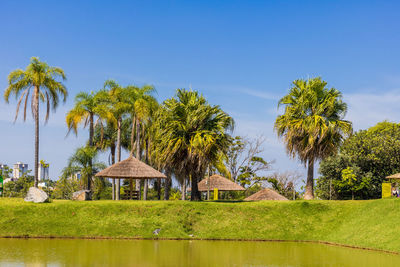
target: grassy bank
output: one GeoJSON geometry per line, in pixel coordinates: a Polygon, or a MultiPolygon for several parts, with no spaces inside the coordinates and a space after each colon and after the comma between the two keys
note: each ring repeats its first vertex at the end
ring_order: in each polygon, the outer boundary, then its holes
{"type": "Polygon", "coordinates": [[[82,202],[58,201],[47,204],[24,203],[22,199],[12,199],[2,198],[0,202],[0,236],[41,236],[64,237],[104,237],[153,238],[153,229],[162,228],[158,238],[191,238],[218,239],[310,240],[331,242],[355,246],[400,252],[400,201],[395,199],[363,201],[307,201],[285,202],[242,202],[238,203],[208,202],[195,203],[178,201],[139,202],[135,201],[123,201],[119,202],[105,201],[82,202]]]}

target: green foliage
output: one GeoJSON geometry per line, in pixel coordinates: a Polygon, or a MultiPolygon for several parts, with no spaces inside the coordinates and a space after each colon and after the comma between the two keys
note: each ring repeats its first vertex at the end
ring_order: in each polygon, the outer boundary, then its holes
{"type": "MultiPolygon", "coordinates": [[[[80,187],[83,188],[85,184],[87,184],[88,179],[93,179],[93,175],[102,169],[107,168],[105,164],[97,161],[98,152],[95,147],[85,146],[87,147],[82,147],[77,149],[73,155],[69,158],[67,167],[64,168],[62,172],[62,178],[68,178],[72,177],[79,172],[81,174],[80,183],[80,187]]],[[[99,187],[99,182],[96,181],[96,183],[99,187]]],[[[94,180],[99,179],[98,177],[94,180]]]]}
{"type": "Polygon", "coordinates": [[[75,179],[65,177],[61,177],[56,183],[53,193],[53,198],[58,199],[72,199],[72,196],[73,192],[79,191],[80,187],[79,181],[75,179]]]}
{"type": "Polygon", "coordinates": [[[34,186],[34,177],[29,175],[27,174],[29,173],[24,173],[22,176],[14,181],[10,181],[4,184],[4,189],[3,193],[4,197],[17,197],[21,198],[25,197],[30,187],[34,186]]]}
{"type": "Polygon", "coordinates": [[[320,198],[329,199],[329,185],[331,179],[332,181],[333,199],[347,199],[351,197],[353,189],[356,198],[365,199],[381,197],[381,186],[382,182],[387,181],[386,176],[400,172],[400,124],[386,122],[382,122],[366,130],[362,130],[356,133],[347,140],[343,144],[338,155],[326,159],[321,162],[319,172],[322,174],[317,183],[317,191],[320,198]],[[351,168],[356,176],[353,187],[347,182],[343,183],[342,171],[351,168]]]}
{"type": "Polygon", "coordinates": [[[249,160],[248,165],[241,166],[239,170],[240,170],[237,180],[242,187],[250,187],[254,185],[255,184],[259,184],[263,181],[267,180],[267,178],[259,175],[259,171],[261,170],[268,169],[270,164],[261,157],[257,156],[254,156],[249,160]]]}
{"type": "Polygon", "coordinates": [[[12,169],[10,167],[6,166],[5,165],[4,169],[0,169],[0,175],[3,176],[3,179],[9,178],[11,173],[12,173],[12,169]]]}

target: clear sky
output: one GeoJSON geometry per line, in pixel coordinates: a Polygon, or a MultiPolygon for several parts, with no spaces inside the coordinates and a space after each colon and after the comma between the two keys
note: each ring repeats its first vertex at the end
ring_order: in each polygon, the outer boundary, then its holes
{"type": "MultiPolygon", "coordinates": [[[[50,176],[55,180],[74,149],[83,144],[88,135],[86,130],[81,130],[78,137],[71,135],[66,138],[65,113],[73,104],[76,92],[100,89],[106,79],[114,79],[123,85],[132,84],[153,84],[158,92],[157,98],[161,101],[174,95],[175,88],[192,88],[203,93],[210,103],[219,105],[236,120],[236,134],[251,136],[262,134],[267,137],[264,154],[265,160],[275,160],[272,170],[304,170],[298,162],[287,157],[283,146],[273,131],[273,123],[278,113],[277,100],[285,94],[294,79],[321,76],[332,86],[343,92],[345,101],[349,104],[347,119],[353,121],[355,129],[364,129],[382,120],[399,121],[400,115],[400,4],[396,1],[197,1],[125,1],[4,1],[0,1],[0,88],[3,93],[7,83],[7,75],[16,68],[25,68],[31,56],[37,56],[51,65],[62,67],[67,75],[68,101],[52,114],[49,123],[41,128],[40,158],[50,162],[50,176]]],[[[15,100],[8,105],[0,98],[0,162],[11,165],[17,161],[23,161],[33,167],[34,131],[32,117],[24,124],[20,118],[14,125],[15,100]]]]}

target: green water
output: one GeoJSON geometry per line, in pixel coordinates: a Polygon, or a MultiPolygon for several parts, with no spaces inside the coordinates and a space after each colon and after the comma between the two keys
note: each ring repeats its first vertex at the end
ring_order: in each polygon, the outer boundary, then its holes
{"type": "Polygon", "coordinates": [[[57,239],[0,239],[0,266],[145,266],[375,266],[400,266],[400,256],[381,252],[362,250],[319,244],[286,242],[204,241],[164,241],[142,240],[79,240],[57,239]]]}

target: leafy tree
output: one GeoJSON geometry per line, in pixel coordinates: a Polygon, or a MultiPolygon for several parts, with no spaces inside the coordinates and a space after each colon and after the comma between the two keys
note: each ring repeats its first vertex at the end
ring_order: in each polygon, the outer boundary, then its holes
{"type": "Polygon", "coordinates": [[[10,167],[6,166],[4,168],[0,169],[0,175],[4,178],[2,179],[10,178],[10,174],[12,173],[12,169],[10,167]]]}
{"type": "Polygon", "coordinates": [[[278,116],[275,122],[275,129],[279,137],[283,137],[288,154],[294,157],[298,157],[301,162],[308,166],[308,170],[305,195],[305,199],[314,199],[314,165],[315,161],[323,159],[336,153],[338,148],[343,141],[352,131],[351,123],[343,119],[347,110],[347,106],[342,100],[342,96],[340,92],[334,88],[327,88],[327,83],[319,77],[307,80],[295,80],[288,94],[279,101],[278,107],[284,105],[285,109],[284,114],[278,116]]]}
{"type": "Polygon", "coordinates": [[[276,173],[266,178],[267,182],[271,185],[273,189],[282,195],[289,199],[296,199],[300,198],[300,194],[298,192],[297,193],[295,188],[296,184],[300,177],[300,175],[294,172],[286,172],[282,173],[276,173]]]}
{"type": "Polygon", "coordinates": [[[354,194],[361,190],[365,189],[366,187],[367,189],[370,184],[371,180],[371,174],[369,173],[364,177],[359,177],[360,173],[360,171],[358,167],[348,167],[342,170],[342,179],[340,180],[335,180],[335,185],[338,189],[339,193],[348,190],[346,191],[351,191],[351,197],[353,201],[354,199],[354,194]]]}
{"type": "Polygon", "coordinates": [[[13,181],[10,181],[4,184],[3,193],[4,197],[25,197],[30,187],[34,186],[34,177],[30,175],[29,174],[30,170],[29,172],[25,172],[21,177],[13,181]]]}
{"type": "Polygon", "coordinates": [[[78,180],[73,178],[74,177],[66,177],[64,176],[59,179],[56,183],[53,193],[53,197],[56,199],[72,199],[72,194],[80,189],[80,185],[78,180]]]}
{"type": "Polygon", "coordinates": [[[236,136],[230,146],[226,155],[225,163],[227,167],[228,171],[228,178],[231,178],[234,182],[238,182],[243,186],[252,186],[252,184],[262,181],[264,177],[261,174],[261,172],[268,170],[271,165],[259,155],[264,151],[263,144],[265,142],[265,138],[263,136],[259,136],[253,139],[251,139],[239,136],[236,136]]]}
{"type": "Polygon", "coordinates": [[[31,95],[31,105],[32,113],[35,123],[35,147],[34,186],[38,187],[38,175],[39,153],[39,103],[42,102],[46,104],[46,111],[45,122],[48,121],[50,110],[50,106],[55,111],[59,103],[59,97],[62,96],[65,103],[67,95],[67,90],[63,83],[58,81],[58,79],[65,80],[66,78],[63,70],[58,67],[50,67],[47,63],[39,61],[39,58],[33,57],[30,63],[25,70],[18,69],[10,73],[8,77],[8,86],[5,91],[4,96],[5,100],[8,104],[10,95],[14,95],[18,100],[15,120],[17,119],[20,106],[23,100],[24,110],[24,122],[26,119],[26,112],[28,104],[29,95],[31,95]]]}
{"type": "Polygon", "coordinates": [[[317,183],[317,189],[319,197],[327,199],[329,196],[329,184],[332,184],[331,190],[333,199],[346,199],[351,197],[351,189],[348,187],[339,186],[342,179],[342,171],[347,168],[353,169],[356,175],[357,182],[355,184],[364,188],[354,191],[355,197],[363,199],[376,198],[381,198],[381,186],[382,182],[389,181],[384,177],[400,172],[400,124],[387,122],[382,122],[366,130],[359,131],[346,140],[341,147],[338,155],[326,158],[321,162],[319,171],[321,175],[317,183]]]}
{"type": "Polygon", "coordinates": [[[254,156],[248,160],[248,165],[242,166],[240,169],[240,173],[237,179],[238,183],[239,183],[244,187],[250,187],[257,183],[259,183],[258,184],[267,179],[265,176],[260,176],[259,171],[262,170],[267,170],[269,167],[269,163],[262,158],[263,157],[254,156]]]}

